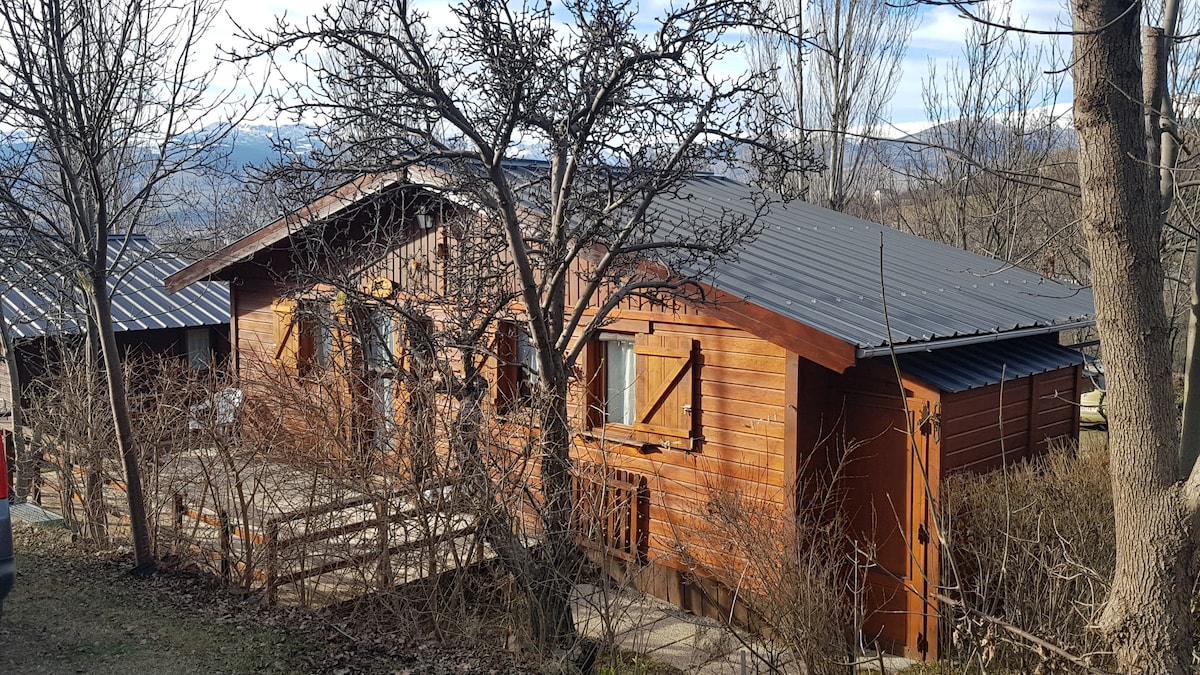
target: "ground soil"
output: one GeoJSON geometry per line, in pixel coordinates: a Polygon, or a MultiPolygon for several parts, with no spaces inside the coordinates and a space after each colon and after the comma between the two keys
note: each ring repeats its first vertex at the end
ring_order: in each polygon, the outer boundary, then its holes
{"type": "Polygon", "coordinates": [[[126,549],[86,552],[71,544],[68,530],[18,525],[15,532],[18,571],[17,586],[5,603],[0,622],[0,673],[79,673],[147,675],[161,673],[323,673],[343,675],[362,673],[509,673],[523,670],[507,653],[456,647],[393,632],[377,622],[351,622],[336,614],[293,608],[265,607],[257,597],[243,597],[204,574],[168,569],[144,578],[131,577],[132,557],[126,549]]]}

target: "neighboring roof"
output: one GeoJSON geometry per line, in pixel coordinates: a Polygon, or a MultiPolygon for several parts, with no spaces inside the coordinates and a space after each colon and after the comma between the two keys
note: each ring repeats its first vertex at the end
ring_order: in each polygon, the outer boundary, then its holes
{"type": "MultiPolygon", "coordinates": [[[[737,261],[719,266],[709,284],[717,290],[832,337],[862,358],[897,351],[938,349],[983,340],[1058,331],[1093,324],[1093,301],[1090,289],[1050,279],[1006,263],[806,203],[784,202],[777,197],[759,221],[764,231],[740,253],[737,261]],[[881,245],[884,274],[880,282],[881,245]],[[885,318],[883,288],[888,301],[885,318]]],[[[439,172],[409,167],[403,179],[399,173],[373,174],[343,186],[300,211],[280,219],[167,280],[169,289],[209,277],[287,238],[309,218],[327,218],[350,205],[404,179],[428,189],[438,184],[439,172]]],[[[662,196],[655,208],[676,226],[729,215],[755,217],[765,193],[727,178],[701,174],[671,196],[662,196]]],[[[514,171],[530,173],[545,163],[524,161],[515,164],[514,171]]]]}
{"type": "MultiPolygon", "coordinates": [[[[108,242],[109,287],[114,325],[116,332],[228,324],[230,314],[228,285],[221,282],[199,282],[172,294],[167,293],[163,283],[166,277],[185,268],[191,261],[159,250],[146,236],[112,235],[108,242]]],[[[85,329],[82,296],[70,279],[58,271],[47,273],[20,250],[7,249],[0,254],[0,300],[13,337],[28,338],[54,334],[79,334],[85,329]]]]}
{"type": "Polygon", "coordinates": [[[1081,364],[1086,360],[1081,352],[1037,338],[1002,340],[928,352],[902,354],[897,357],[901,370],[944,392],[954,393],[1081,364]]]}
{"type": "MultiPolygon", "coordinates": [[[[952,338],[980,338],[1018,330],[1026,334],[1055,331],[1092,324],[1094,308],[1091,290],[1071,283],[1052,280],[1022,268],[807,203],[795,201],[774,204],[760,220],[764,232],[740,253],[738,261],[718,267],[712,286],[857,346],[860,358],[886,353],[889,342],[901,350],[939,348],[937,341],[952,338]],[[883,303],[883,288],[887,299],[886,318],[883,303]],[[881,254],[884,271],[881,288],[881,254]]],[[[720,212],[754,215],[754,192],[747,186],[725,178],[704,175],[693,180],[677,197],[660,201],[663,213],[682,222],[720,212]]]]}
{"type": "Polygon", "coordinates": [[[309,223],[331,218],[352,205],[406,180],[408,171],[399,170],[368,174],[339,186],[311,203],[268,224],[199,261],[190,264],[166,280],[166,289],[172,293],[213,276],[232,265],[248,260],[256,253],[282,242],[309,223]]]}

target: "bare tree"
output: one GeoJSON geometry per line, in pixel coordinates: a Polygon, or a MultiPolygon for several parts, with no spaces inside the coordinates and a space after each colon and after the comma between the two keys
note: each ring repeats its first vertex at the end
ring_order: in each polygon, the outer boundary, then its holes
{"type": "MultiPolygon", "coordinates": [[[[555,7],[484,0],[452,6],[449,26],[435,29],[405,3],[355,2],[358,15],[375,17],[369,25],[353,25],[350,12],[331,9],[300,26],[282,20],[270,35],[251,36],[251,57],[319,47],[369,61],[373,68],[335,69],[310,58],[308,78],[296,86],[290,108],[308,110],[334,127],[379,130],[380,134],[344,135],[351,143],[329,158],[359,157],[352,170],[422,165],[437,175],[436,188],[459,195],[494,223],[504,242],[522,319],[538,358],[536,385],[543,400],[536,439],[541,480],[527,489],[540,495],[541,544],[517,574],[531,601],[533,634],[543,649],[572,646],[576,640],[569,602],[571,579],[558,573],[576,555],[572,522],[572,422],[568,414],[568,390],[589,339],[597,336],[613,309],[632,298],[655,303],[689,290],[719,261],[736,255],[739,243],[757,232],[755,219],[726,217],[705,223],[655,216],[659,198],[674,193],[693,173],[722,161],[736,165],[741,151],[760,144],[752,112],[769,92],[770,78],[760,71],[730,78],[718,71],[722,60],[741,48],[735,31],[764,22],[757,1],[697,0],[664,10],[648,30],[636,4],[619,0],[582,0],[555,7]],[[349,89],[380,92],[366,101],[331,95],[349,89]],[[533,165],[523,160],[531,152],[545,155],[546,163],[533,165]],[[372,167],[365,157],[387,158],[386,166],[372,167]],[[386,78],[386,87],[358,79],[386,78]]],[[[771,171],[798,166],[793,148],[779,148],[762,163],[771,171]]],[[[778,109],[765,116],[774,124],[778,109]]]]}
{"type": "Polygon", "coordinates": [[[207,152],[229,131],[229,126],[202,127],[205,117],[226,102],[211,98],[211,65],[196,62],[210,55],[195,53],[201,36],[218,9],[209,0],[141,0],[120,4],[73,0],[20,0],[0,5],[0,121],[5,168],[0,174],[0,226],[23,234],[41,257],[76,282],[99,338],[117,444],[126,474],[137,571],[154,567],[135,446],[111,314],[109,240],[112,235],[128,235],[161,217],[172,206],[163,189],[174,176],[204,167],[207,152]]]}
{"type": "Polygon", "coordinates": [[[1069,276],[1085,284],[1087,280],[1086,254],[1077,238],[1073,139],[1063,115],[1054,107],[1063,82],[1061,74],[1044,75],[1044,64],[1058,61],[1052,45],[1032,44],[1031,36],[1004,30],[1010,18],[1002,9],[988,5],[978,8],[979,16],[989,22],[969,25],[958,67],[946,70],[931,62],[922,93],[930,127],[900,143],[886,144],[885,161],[892,174],[891,189],[881,196],[888,205],[891,224],[964,249],[1042,270],[1049,276],[1069,276]],[[1046,189],[1049,181],[1068,183],[1068,191],[1046,189]]]}
{"type": "Polygon", "coordinates": [[[842,212],[861,191],[860,183],[875,163],[869,139],[885,128],[886,113],[895,90],[910,37],[918,21],[916,5],[875,0],[780,0],[768,4],[776,22],[788,29],[760,31],[755,47],[756,59],[761,66],[774,69],[780,82],[779,93],[783,107],[793,112],[788,121],[793,125],[777,133],[806,136],[825,165],[819,179],[799,171],[783,187],[800,194],[804,199],[842,212]]]}
{"type": "Polygon", "coordinates": [[[1124,672],[1185,673],[1191,668],[1191,623],[1188,594],[1179,590],[1190,588],[1200,490],[1200,472],[1193,466],[1184,482],[1179,481],[1180,448],[1169,353],[1170,325],[1162,304],[1163,272],[1159,254],[1162,232],[1157,145],[1146,141],[1159,135],[1157,120],[1146,112],[1158,110],[1154,59],[1147,58],[1148,85],[1143,93],[1140,3],[1117,0],[1073,0],[1075,124],[1078,131],[1083,230],[1088,242],[1097,307],[1097,325],[1108,376],[1109,442],[1112,472],[1117,549],[1115,578],[1099,623],[1124,672]]]}

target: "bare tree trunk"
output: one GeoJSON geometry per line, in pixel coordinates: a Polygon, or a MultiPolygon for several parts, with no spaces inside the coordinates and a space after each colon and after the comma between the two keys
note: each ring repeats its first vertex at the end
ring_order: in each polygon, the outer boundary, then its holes
{"type": "MultiPolygon", "coordinates": [[[[103,487],[104,458],[108,449],[100,443],[99,438],[107,438],[106,434],[89,423],[85,423],[83,430],[83,443],[77,444],[75,450],[79,455],[71,457],[71,462],[78,462],[83,470],[83,515],[90,538],[94,545],[104,547],[108,545],[109,539],[106,502],[103,487]]],[[[100,339],[94,319],[89,311],[86,323],[87,330],[84,348],[85,363],[83,370],[85,386],[83,390],[85,399],[81,408],[86,414],[85,420],[95,419],[99,396],[95,386],[103,369],[100,339]]]]}
{"type": "Polygon", "coordinates": [[[547,384],[553,388],[543,412],[539,439],[542,450],[542,481],[545,500],[543,505],[544,545],[545,563],[536,582],[539,589],[532,618],[535,639],[544,647],[551,646],[566,648],[574,647],[577,637],[569,598],[575,582],[572,573],[577,566],[573,563],[578,557],[572,520],[574,502],[571,463],[571,429],[567,408],[568,377],[560,361],[543,371],[549,374],[547,384]]]}
{"type": "Polygon", "coordinates": [[[106,274],[103,270],[100,274],[94,275],[89,293],[100,339],[104,370],[118,446],[125,472],[126,490],[135,557],[134,574],[148,574],[154,571],[155,565],[150,538],[141,479],[139,457],[132,431],[126,390],[112,323],[111,304],[107,294],[106,274]]]}
{"type": "Polygon", "coordinates": [[[1178,443],[1169,354],[1170,326],[1162,302],[1163,274],[1159,255],[1160,229],[1157,167],[1146,162],[1147,144],[1141,103],[1131,94],[1141,91],[1140,6],[1130,0],[1073,0],[1075,121],[1078,137],[1083,229],[1091,253],[1097,320],[1109,386],[1107,402],[1117,548],[1115,579],[1098,625],[1110,641],[1123,673],[1185,673],[1190,669],[1191,656],[1188,567],[1194,549],[1177,477],[1178,443]]]}

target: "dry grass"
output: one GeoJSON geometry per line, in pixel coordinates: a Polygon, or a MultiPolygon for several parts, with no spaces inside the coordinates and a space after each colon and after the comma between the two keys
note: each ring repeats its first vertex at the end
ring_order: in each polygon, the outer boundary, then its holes
{"type": "MultiPolygon", "coordinates": [[[[1097,439],[1089,436],[1083,441],[1083,450],[1076,453],[1074,445],[1057,445],[1043,460],[983,475],[955,475],[943,482],[944,576],[947,585],[958,584],[947,591],[972,610],[1001,619],[1078,655],[1102,660],[1104,647],[1101,638],[1089,629],[1107,593],[1115,562],[1115,540],[1107,453],[1097,439]]],[[[957,615],[946,655],[960,665],[998,666],[1026,673],[1052,666],[1049,654],[980,619],[957,615]]]]}

